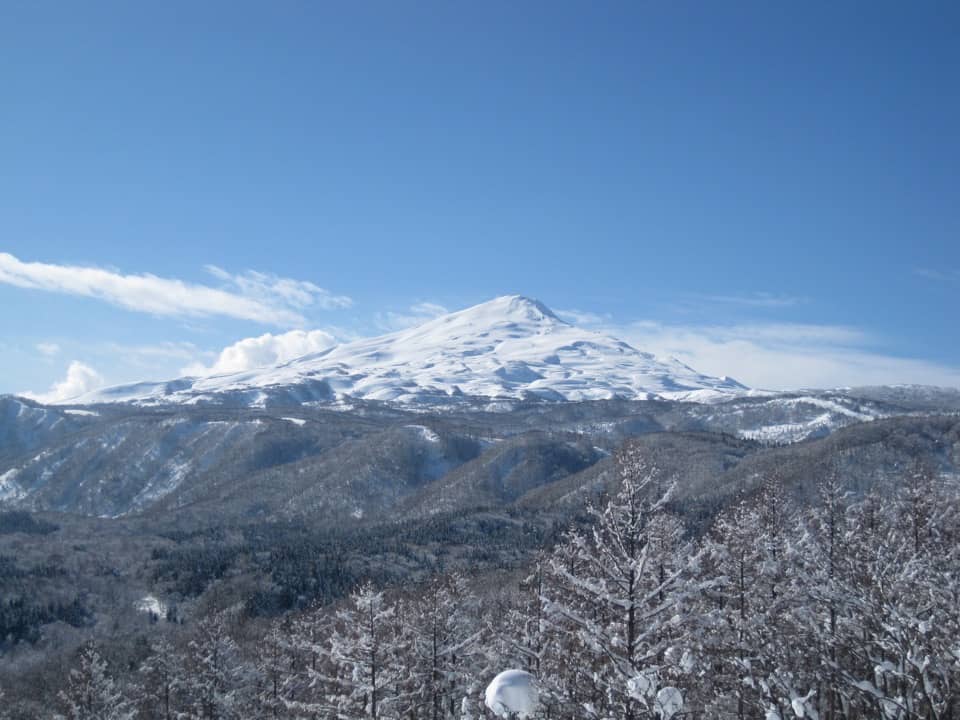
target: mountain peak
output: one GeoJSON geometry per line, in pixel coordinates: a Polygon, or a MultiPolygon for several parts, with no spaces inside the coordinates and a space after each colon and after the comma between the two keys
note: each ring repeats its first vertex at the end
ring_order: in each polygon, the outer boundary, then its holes
{"type": "Polygon", "coordinates": [[[444,317],[461,321],[468,321],[479,324],[495,324],[499,322],[506,322],[542,324],[567,324],[562,320],[548,307],[538,300],[521,295],[504,295],[451,314],[444,317]]]}
{"type": "Polygon", "coordinates": [[[361,339],[279,365],[224,375],[153,384],[103,390],[87,400],[167,402],[227,402],[230,397],[249,404],[313,402],[347,398],[415,404],[452,403],[465,396],[502,400],[536,398],[568,401],[658,397],[676,398],[724,396],[744,389],[735,381],[703,375],[674,360],[661,361],[611,336],[567,323],[540,301],[521,295],[506,295],[387,335],[361,339]]]}
{"type": "Polygon", "coordinates": [[[520,295],[512,295],[498,298],[500,300],[508,300],[509,313],[514,314],[521,313],[531,319],[537,319],[541,320],[546,319],[563,322],[550,308],[540,301],[535,299],[520,295]]]}

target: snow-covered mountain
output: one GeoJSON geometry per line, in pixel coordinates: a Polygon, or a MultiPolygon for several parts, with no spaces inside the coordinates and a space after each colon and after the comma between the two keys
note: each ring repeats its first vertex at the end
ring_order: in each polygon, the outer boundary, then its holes
{"type": "Polygon", "coordinates": [[[465,397],[580,401],[616,398],[715,399],[747,390],[732,378],[705,376],[674,359],[659,359],[616,338],[568,324],[538,301],[520,296],[503,296],[465,310],[445,315],[413,328],[378,337],[351,342],[277,366],[215,376],[118,386],[70,399],[69,405],[114,402],[162,403],[240,403],[251,406],[338,400],[348,398],[414,404],[439,404],[465,397]]]}

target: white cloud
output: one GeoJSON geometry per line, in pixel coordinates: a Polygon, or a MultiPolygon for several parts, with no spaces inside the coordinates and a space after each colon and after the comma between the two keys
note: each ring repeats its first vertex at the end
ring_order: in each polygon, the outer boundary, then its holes
{"type": "Polygon", "coordinates": [[[57,343],[51,342],[42,342],[36,344],[36,348],[40,353],[46,357],[51,358],[59,354],[61,348],[57,343]]]}
{"type": "Polygon", "coordinates": [[[571,324],[585,326],[596,325],[610,321],[610,316],[602,316],[592,312],[584,311],[573,309],[567,310],[559,310],[555,311],[557,316],[571,324]]]}
{"type": "Polygon", "coordinates": [[[159,372],[175,372],[182,364],[198,365],[216,358],[217,352],[201,349],[191,342],[183,341],[176,342],[168,341],[154,344],[141,344],[137,345],[108,342],[97,345],[86,351],[97,353],[100,357],[138,369],[146,375],[153,377],[159,372]]]}
{"type": "Polygon", "coordinates": [[[725,326],[671,326],[647,321],[624,326],[604,328],[640,349],[662,356],[673,356],[697,370],[712,375],[729,375],[753,387],[774,389],[823,388],[864,385],[912,383],[960,387],[960,369],[924,360],[891,356],[870,348],[873,340],[861,330],[841,326],[798,324],[764,324],[725,326]]]}
{"type": "Polygon", "coordinates": [[[314,303],[324,308],[344,307],[350,304],[350,298],[332,295],[314,284],[250,271],[241,275],[231,275],[217,268],[208,268],[227,285],[222,289],[149,274],[125,275],[105,269],[34,262],[23,262],[9,253],[0,253],[0,282],[19,287],[96,298],[126,309],[162,316],[196,317],[222,316],[281,326],[301,326],[306,320],[299,311],[314,303]]]}
{"type": "Polygon", "coordinates": [[[104,379],[99,373],[89,366],[79,361],[73,361],[68,368],[66,376],[62,381],[54,383],[48,392],[38,394],[27,392],[21,395],[42,403],[54,403],[63,402],[88,392],[98,389],[104,385],[104,379]]]}
{"type": "Polygon", "coordinates": [[[241,340],[223,349],[213,364],[209,367],[199,363],[194,363],[184,368],[182,372],[188,375],[209,375],[244,371],[286,362],[310,353],[320,352],[336,345],[337,341],[334,336],[323,330],[296,330],[281,334],[266,334],[241,340]]]}
{"type": "Polygon", "coordinates": [[[411,312],[418,315],[432,317],[437,317],[449,313],[449,310],[445,307],[436,303],[426,302],[421,302],[415,304],[410,307],[411,312]]]}
{"type": "Polygon", "coordinates": [[[410,306],[406,312],[399,312],[389,311],[375,314],[375,324],[382,330],[390,332],[404,329],[418,325],[450,312],[446,307],[435,303],[427,302],[420,302],[410,306]]]}
{"type": "Polygon", "coordinates": [[[914,270],[914,274],[920,277],[940,282],[954,283],[960,281],[960,269],[950,268],[937,269],[927,268],[918,268],[914,270]]]}
{"type": "Polygon", "coordinates": [[[352,299],[346,296],[333,295],[329,291],[310,282],[284,278],[272,274],[249,270],[241,274],[232,274],[214,265],[207,265],[206,270],[215,277],[228,283],[239,289],[243,295],[261,299],[266,302],[281,302],[291,307],[302,309],[315,304],[324,310],[349,308],[353,303],[352,299]]]}
{"type": "Polygon", "coordinates": [[[809,301],[805,298],[765,292],[756,292],[742,295],[709,295],[701,296],[700,300],[710,303],[716,303],[745,306],[749,307],[776,308],[790,307],[802,304],[809,301]]]}
{"type": "MultiPolygon", "coordinates": [[[[556,313],[567,321],[616,336],[642,350],[664,357],[674,357],[700,372],[716,376],[729,375],[752,387],[772,389],[827,388],[864,385],[912,383],[960,387],[960,368],[918,359],[893,356],[877,351],[874,339],[860,329],[845,326],[789,323],[762,323],[731,325],[673,325],[644,321],[623,325],[612,322],[610,317],[577,310],[564,310],[556,313]]],[[[713,297],[713,301],[772,307],[799,304],[803,299],[760,293],[739,297],[713,297]]]]}
{"type": "Polygon", "coordinates": [[[128,357],[133,356],[140,358],[192,359],[203,352],[194,344],[190,342],[163,342],[155,344],[137,345],[131,345],[109,342],[104,347],[110,352],[121,354],[128,357]]]}

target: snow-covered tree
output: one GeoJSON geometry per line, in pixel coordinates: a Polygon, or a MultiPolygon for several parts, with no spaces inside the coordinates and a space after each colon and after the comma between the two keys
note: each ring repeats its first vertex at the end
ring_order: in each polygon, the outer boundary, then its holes
{"type": "Polygon", "coordinates": [[[803,672],[807,677],[807,683],[817,687],[817,692],[803,703],[807,706],[813,706],[825,720],[835,720],[851,708],[851,696],[845,691],[841,670],[850,660],[846,652],[844,637],[851,632],[858,633],[855,587],[856,562],[852,553],[851,540],[853,532],[850,522],[850,494],[844,487],[836,471],[831,471],[819,487],[819,502],[807,514],[806,521],[798,527],[797,597],[791,612],[791,624],[806,656],[804,667],[794,667],[794,675],[803,672]]]}
{"type": "Polygon", "coordinates": [[[292,651],[290,623],[273,623],[257,647],[257,659],[256,666],[259,683],[255,701],[258,715],[267,718],[283,717],[287,707],[284,701],[287,681],[294,665],[292,651]]]}
{"type": "Polygon", "coordinates": [[[544,611],[547,558],[540,553],[534,560],[529,573],[520,584],[517,593],[510,598],[502,613],[490,620],[491,634],[497,637],[500,645],[501,654],[511,661],[515,661],[535,676],[539,676],[547,641],[547,625],[544,611]]]}
{"type": "Polygon", "coordinates": [[[151,652],[140,666],[140,674],[142,681],[142,687],[139,705],[144,716],[164,720],[172,720],[177,717],[178,695],[187,685],[183,659],[167,639],[162,638],[151,645],[151,652]]]}
{"type": "Polygon", "coordinates": [[[956,711],[957,696],[957,633],[956,491],[937,486],[932,476],[918,473],[906,478],[899,490],[889,489],[869,493],[854,503],[837,476],[829,478],[821,488],[820,503],[811,511],[798,544],[796,600],[791,609],[789,623],[795,635],[793,658],[781,659],[780,677],[794,679],[792,690],[783,694],[788,707],[825,720],[874,717],[883,719],[946,718],[956,711]]]}
{"type": "Polygon", "coordinates": [[[308,671],[313,689],[312,700],[302,707],[333,717],[352,718],[396,718],[408,667],[404,662],[406,635],[397,614],[397,605],[386,600],[383,592],[375,590],[371,584],[366,584],[351,595],[349,605],[337,613],[328,641],[318,645],[315,667],[308,671]]]}
{"type": "Polygon", "coordinates": [[[116,680],[109,674],[107,664],[93,644],[88,644],[81,649],[76,667],[70,670],[67,688],[60,695],[66,718],[70,720],[131,720],[138,714],[129,699],[125,698],[116,680]]]}
{"type": "Polygon", "coordinates": [[[329,665],[329,639],[333,631],[334,617],[320,608],[315,608],[291,621],[285,648],[289,654],[289,670],[283,680],[280,691],[283,705],[292,712],[306,715],[317,714],[329,705],[326,700],[329,687],[339,681],[334,677],[335,673],[329,665]]]}
{"type": "Polygon", "coordinates": [[[6,698],[6,694],[2,686],[0,686],[0,720],[8,720],[10,716],[7,710],[6,698]]]}
{"type": "Polygon", "coordinates": [[[691,573],[697,561],[689,544],[683,541],[680,523],[665,512],[671,491],[658,496],[653,493],[658,471],[649,465],[638,446],[629,444],[616,456],[620,477],[620,491],[601,509],[591,509],[596,521],[590,532],[573,532],[549,562],[550,582],[544,609],[559,639],[555,651],[569,655],[563,677],[551,678],[551,684],[566,688],[568,704],[585,706],[601,717],[610,715],[628,720],[653,716],[653,704],[660,675],[668,666],[667,649],[683,645],[687,619],[686,600],[700,590],[691,573]],[[638,678],[650,679],[650,694],[637,693],[638,678]]]}
{"type": "Polygon", "coordinates": [[[221,720],[238,720],[245,717],[256,683],[252,668],[245,663],[238,647],[228,631],[227,618],[221,613],[204,619],[195,626],[192,639],[188,646],[186,694],[190,700],[193,712],[197,717],[221,720]]]}
{"type": "Polygon", "coordinates": [[[757,674],[762,674],[758,654],[767,629],[766,598],[758,582],[764,560],[764,550],[762,546],[759,514],[749,502],[742,501],[720,514],[713,527],[707,545],[711,561],[710,566],[721,581],[709,598],[703,598],[708,607],[701,606],[700,613],[715,611],[719,620],[705,639],[704,650],[713,663],[712,683],[710,688],[713,712],[726,712],[742,720],[764,704],[757,674]],[[764,595],[760,603],[757,595],[764,595]]]}
{"type": "Polygon", "coordinates": [[[454,573],[435,578],[418,594],[418,598],[408,610],[408,617],[405,626],[409,633],[409,648],[412,661],[408,680],[409,698],[404,704],[417,716],[436,720],[456,716],[462,699],[468,691],[481,632],[477,622],[475,604],[463,577],[454,573]]]}
{"type": "Polygon", "coordinates": [[[956,637],[949,632],[956,627],[956,547],[939,545],[940,532],[952,535],[950,519],[957,498],[943,498],[928,504],[929,497],[937,498],[932,482],[924,493],[918,493],[917,477],[909,478],[895,502],[871,497],[853,509],[854,530],[850,533],[855,552],[851,577],[853,595],[842,639],[846,656],[838,671],[846,692],[863,711],[885,719],[947,717],[956,710],[957,657],[949,648],[957,648],[956,637]]]}

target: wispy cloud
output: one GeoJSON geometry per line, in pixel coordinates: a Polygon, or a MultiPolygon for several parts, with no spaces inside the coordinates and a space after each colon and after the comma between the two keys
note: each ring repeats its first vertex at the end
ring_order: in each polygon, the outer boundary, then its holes
{"type": "Polygon", "coordinates": [[[28,392],[20,393],[24,396],[42,403],[54,403],[63,402],[100,388],[105,384],[102,376],[90,366],[78,361],[73,361],[69,366],[64,379],[53,384],[47,393],[32,393],[28,392]]]}
{"type": "Polygon", "coordinates": [[[311,282],[280,277],[273,274],[249,270],[239,274],[232,274],[214,265],[207,265],[206,269],[210,274],[236,288],[246,297],[258,298],[267,303],[283,303],[290,307],[302,309],[315,305],[326,310],[347,308],[353,305],[352,298],[341,295],[335,295],[311,282]]]}
{"type": "Polygon", "coordinates": [[[390,332],[404,329],[418,325],[450,312],[446,307],[432,302],[419,302],[410,306],[407,311],[401,312],[389,311],[377,313],[374,318],[375,325],[381,330],[390,332]]]}
{"type": "Polygon", "coordinates": [[[960,283],[960,269],[952,268],[939,269],[925,268],[918,268],[914,270],[914,274],[920,277],[940,282],[960,283]]]}
{"type": "Polygon", "coordinates": [[[730,375],[753,387],[774,389],[821,388],[882,384],[912,383],[960,387],[960,368],[919,359],[894,356],[879,351],[875,338],[858,329],[843,326],[787,323],[719,326],[668,325],[652,322],[640,322],[605,329],[637,347],[658,355],[675,357],[699,371],[715,375],[730,375]]]}
{"type": "Polygon", "coordinates": [[[183,363],[192,363],[214,358],[217,353],[207,350],[203,350],[192,342],[182,341],[176,342],[168,341],[151,344],[126,344],[114,342],[108,342],[83,349],[87,352],[93,352],[99,356],[120,358],[123,363],[143,368],[152,368],[165,361],[171,361],[183,363]]]}
{"type": "Polygon", "coordinates": [[[808,302],[807,298],[764,292],[756,292],[747,294],[729,295],[705,295],[698,298],[707,303],[716,303],[730,305],[736,305],[754,308],[782,308],[796,306],[808,302]]]}
{"type": "Polygon", "coordinates": [[[314,303],[322,308],[347,307],[351,302],[349,298],[334,295],[311,283],[251,271],[238,275],[232,275],[218,268],[208,268],[225,286],[215,287],[147,274],[124,274],[100,268],[22,261],[8,253],[0,253],[0,283],[31,289],[95,298],[126,309],[161,316],[190,317],[222,316],[284,327],[295,327],[307,322],[300,311],[314,303]]]}
{"type": "Polygon", "coordinates": [[[47,358],[51,358],[59,354],[61,349],[59,344],[52,342],[43,342],[35,344],[37,351],[47,358]]]}
{"type": "MultiPolygon", "coordinates": [[[[839,325],[774,322],[758,322],[742,324],[676,324],[648,321],[618,323],[610,317],[577,310],[557,311],[557,315],[574,324],[616,336],[640,349],[664,357],[675,357],[698,371],[713,375],[730,375],[753,387],[773,389],[822,388],[863,385],[913,383],[960,387],[960,367],[883,353],[879,340],[859,328],[839,325]]],[[[784,308],[807,302],[806,298],[758,292],[745,295],[715,296],[697,296],[694,304],[721,303],[756,308],[784,308]]],[[[960,281],[960,273],[930,271],[928,275],[943,281],[955,276],[960,281]]]]}
{"type": "Polygon", "coordinates": [[[612,321],[609,315],[601,315],[591,312],[574,309],[560,310],[555,311],[557,316],[571,324],[583,326],[592,326],[612,321]]]}

